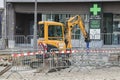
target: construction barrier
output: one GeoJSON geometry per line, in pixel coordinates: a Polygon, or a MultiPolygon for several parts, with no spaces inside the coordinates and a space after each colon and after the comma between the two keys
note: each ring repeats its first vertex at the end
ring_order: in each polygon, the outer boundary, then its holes
{"type": "MultiPolygon", "coordinates": [[[[71,64],[71,61],[73,61],[72,63],[75,62],[80,62],[89,61],[89,63],[92,63],[88,65],[94,65],[96,67],[99,65],[103,66],[103,62],[104,64],[104,66],[108,64],[110,60],[112,63],[112,59],[116,59],[115,60],[118,64],[116,65],[119,65],[120,56],[119,52],[120,54],[120,49],[118,48],[113,48],[109,49],[86,49],[82,50],[78,49],[67,51],[59,51],[53,50],[50,52],[45,53],[44,51],[31,52],[27,52],[18,54],[12,54],[13,59],[14,58],[18,58],[18,59],[22,57],[26,57],[30,56],[28,57],[33,56],[31,57],[35,56],[37,57],[34,57],[35,59],[39,57],[40,59],[42,56],[42,62],[43,60],[42,64],[45,68],[46,65],[45,65],[47,62],[47,68],[49,69],[48,71],[52,69],[55,69],[59,67],[59,68],[61,67],[62,68],[69,67],[71,64]],[[74,61],[75,59],[77,61],[74,61]],[[82,60],[79,60],[80,59],[82,60]],[[84,60],[85,59],[87,60],[84,60]]],[[[114,63],[114,60],[113,61],[114,63]]]]}
{"type": "Polygon", "coordinates": [[[68,71],[66,72],[78,71],[82,69],[83,68],[87,69],[89,72],[90,68],[94,69],[97,68],[101,68],[115,66],[120,66],[120,48],[102,49],[83,49],[75,48],[77,49],[66,51],[58,51],[55,49],[53,49],[49,52],[44,51],[46,50],[32,50],[22,51],[22,50],[18,52],[12,53],[11,56],[10,60],[11,66],[6,66],[6,70],[4,70],[0,71],[0,75],[1,73],[2,75],[9,70],[10,74],[6,77],[9,78],[13,74],[15,73],[19,75],[19,76],[23,78],[21,72],[26,71],[33,71],[33,69],[35,73],[46,73],[56,71],[58,71],[62,69],[66,69],[67,67],[68,71]]]}

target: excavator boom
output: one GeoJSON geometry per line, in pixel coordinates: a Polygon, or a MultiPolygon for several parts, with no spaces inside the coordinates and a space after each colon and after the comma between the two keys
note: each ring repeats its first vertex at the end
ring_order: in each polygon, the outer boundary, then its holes
{"type": "Polygon", "coordinates": [[[79,15],[75,15],[77,16],[72,17],[68,20],[66,25],[67,31],[66,35],[67,37],[66,38],[68,42],[68,46],[66,47],[71,48],[71,31],[74,26],[75,28],[75,25],[78,25],[80,29],[81,30],[83,35],[85,39],[85,42],[89,42],[90,40],[89,36],[86,30],[85,31],[85,27],[82,21],[82,19],[79,15]]]}

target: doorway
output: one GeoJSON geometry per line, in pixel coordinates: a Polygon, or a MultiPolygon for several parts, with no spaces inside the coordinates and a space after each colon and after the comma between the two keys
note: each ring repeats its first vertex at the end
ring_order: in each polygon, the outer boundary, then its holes
{"type": "Polygon", "coordinates": [[[113,26],[113,14],[111,13],[104,13],[103,16],[103,31],[104,35],[103,33],[104,39],[104,45],[111,45],[112,44],[112,40],[113,26]]]}
{"type": "MultiPolygon", "coordinates": [[[[33,35],[33,31],[34,19],[34,14],[32,13],[16,13],[16,24],[15,31],[15,35],[22,35],[26,36],[29,35],[33,35]]],[[[41,14],[37,14],[37,22],[41,20],[41,14]]]]}

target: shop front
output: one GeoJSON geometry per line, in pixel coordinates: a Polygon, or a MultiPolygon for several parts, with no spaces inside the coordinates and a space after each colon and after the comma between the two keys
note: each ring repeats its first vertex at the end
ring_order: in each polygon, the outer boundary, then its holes
{"type": "MultiPolygon", "coordinates": [[[[120,34],[119,36],[120,28],[120,11],[119,6],[120,8],[120,2],[108,2],[110,1],[102,2],[71,2],[73,3],[69,2],[39,2],[38,0],[37,13],[37,22],[40,21],[55,21],[60,22],[65,24],[65,23],[71,16],[80,15],[82,18],[86,28],[87,32],[91,34],[90,32],[92,29],[92,34],[93,34],[97,35],[91,38],[93,42],[90,44],[98,43],[98,47],[101,43],[101,46],[106,45],[119,45],[120,43],[120,34]],[[93,27],[89,25],[91,25],[90,8],[95,4],[100,4],[99,8],[102,10],[97,12],[101,12],[100,21],[93,21],[91,22],[95,24],[93,25],[99,24],[99,26],[95,26],[93,27]],[[94,29],[96,30],[93,30],[94,29]]],[[[25,3],[15,2],[10,1],[6,4],[8,4],[7,12],[8,11],[7,15],[8,20],[7,18],[8,25],[7,23],[8,31],[7,33],[9,36],[14,35],[23,35],[27,36],[29,35],[33,35],[33,31],[34,13],[34,2],[23,2],[25,3]],[[13,29],[10,29],[11,28],[13,29]]],[[[78,45],[77,43],[75,46],[77,45],[78,47],[84,42],[80,42],[80,40],[84,41],[82,34],[77,25],[72,31],[72,35],[73,43],[77,41],[80,44],[78,45]]],[[[94,14],[96,14],[95,12],[94,14]]]]}

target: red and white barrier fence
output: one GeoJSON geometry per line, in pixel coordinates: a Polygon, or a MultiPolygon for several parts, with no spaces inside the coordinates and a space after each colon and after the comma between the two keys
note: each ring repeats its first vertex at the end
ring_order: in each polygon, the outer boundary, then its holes
{"type": "MultiPolygon", "coordinates": [[[[84,52],[93,53],[120,53],[120,48],[117,48],[113,49],[98,49],[100,50],[95,49],[91,50],[93,49],[87,50],[76,50],[78,49],[67,51],[68,50],[60,51],[53,51],[48,53],[50,54],[54,54],[63,53],[67,54],[68,53],[86,53],[84,52]]],[[[39,51],[37,52],[29,52],[21,53],[17,54],[17,53],[12,54],[12,57],[16,57],[29,56],[39,54],[43,54],[47,53],[43,51],[39,51]]]]}
{"type": "Polygon", "coordinates": [[[16,57],[29,56],[39,54],[44,54],[44,51],[40,51],[36,52],[31,52],[19,53],[20,54],[16,53],[12,54],[12,57],[16,57]]]}

